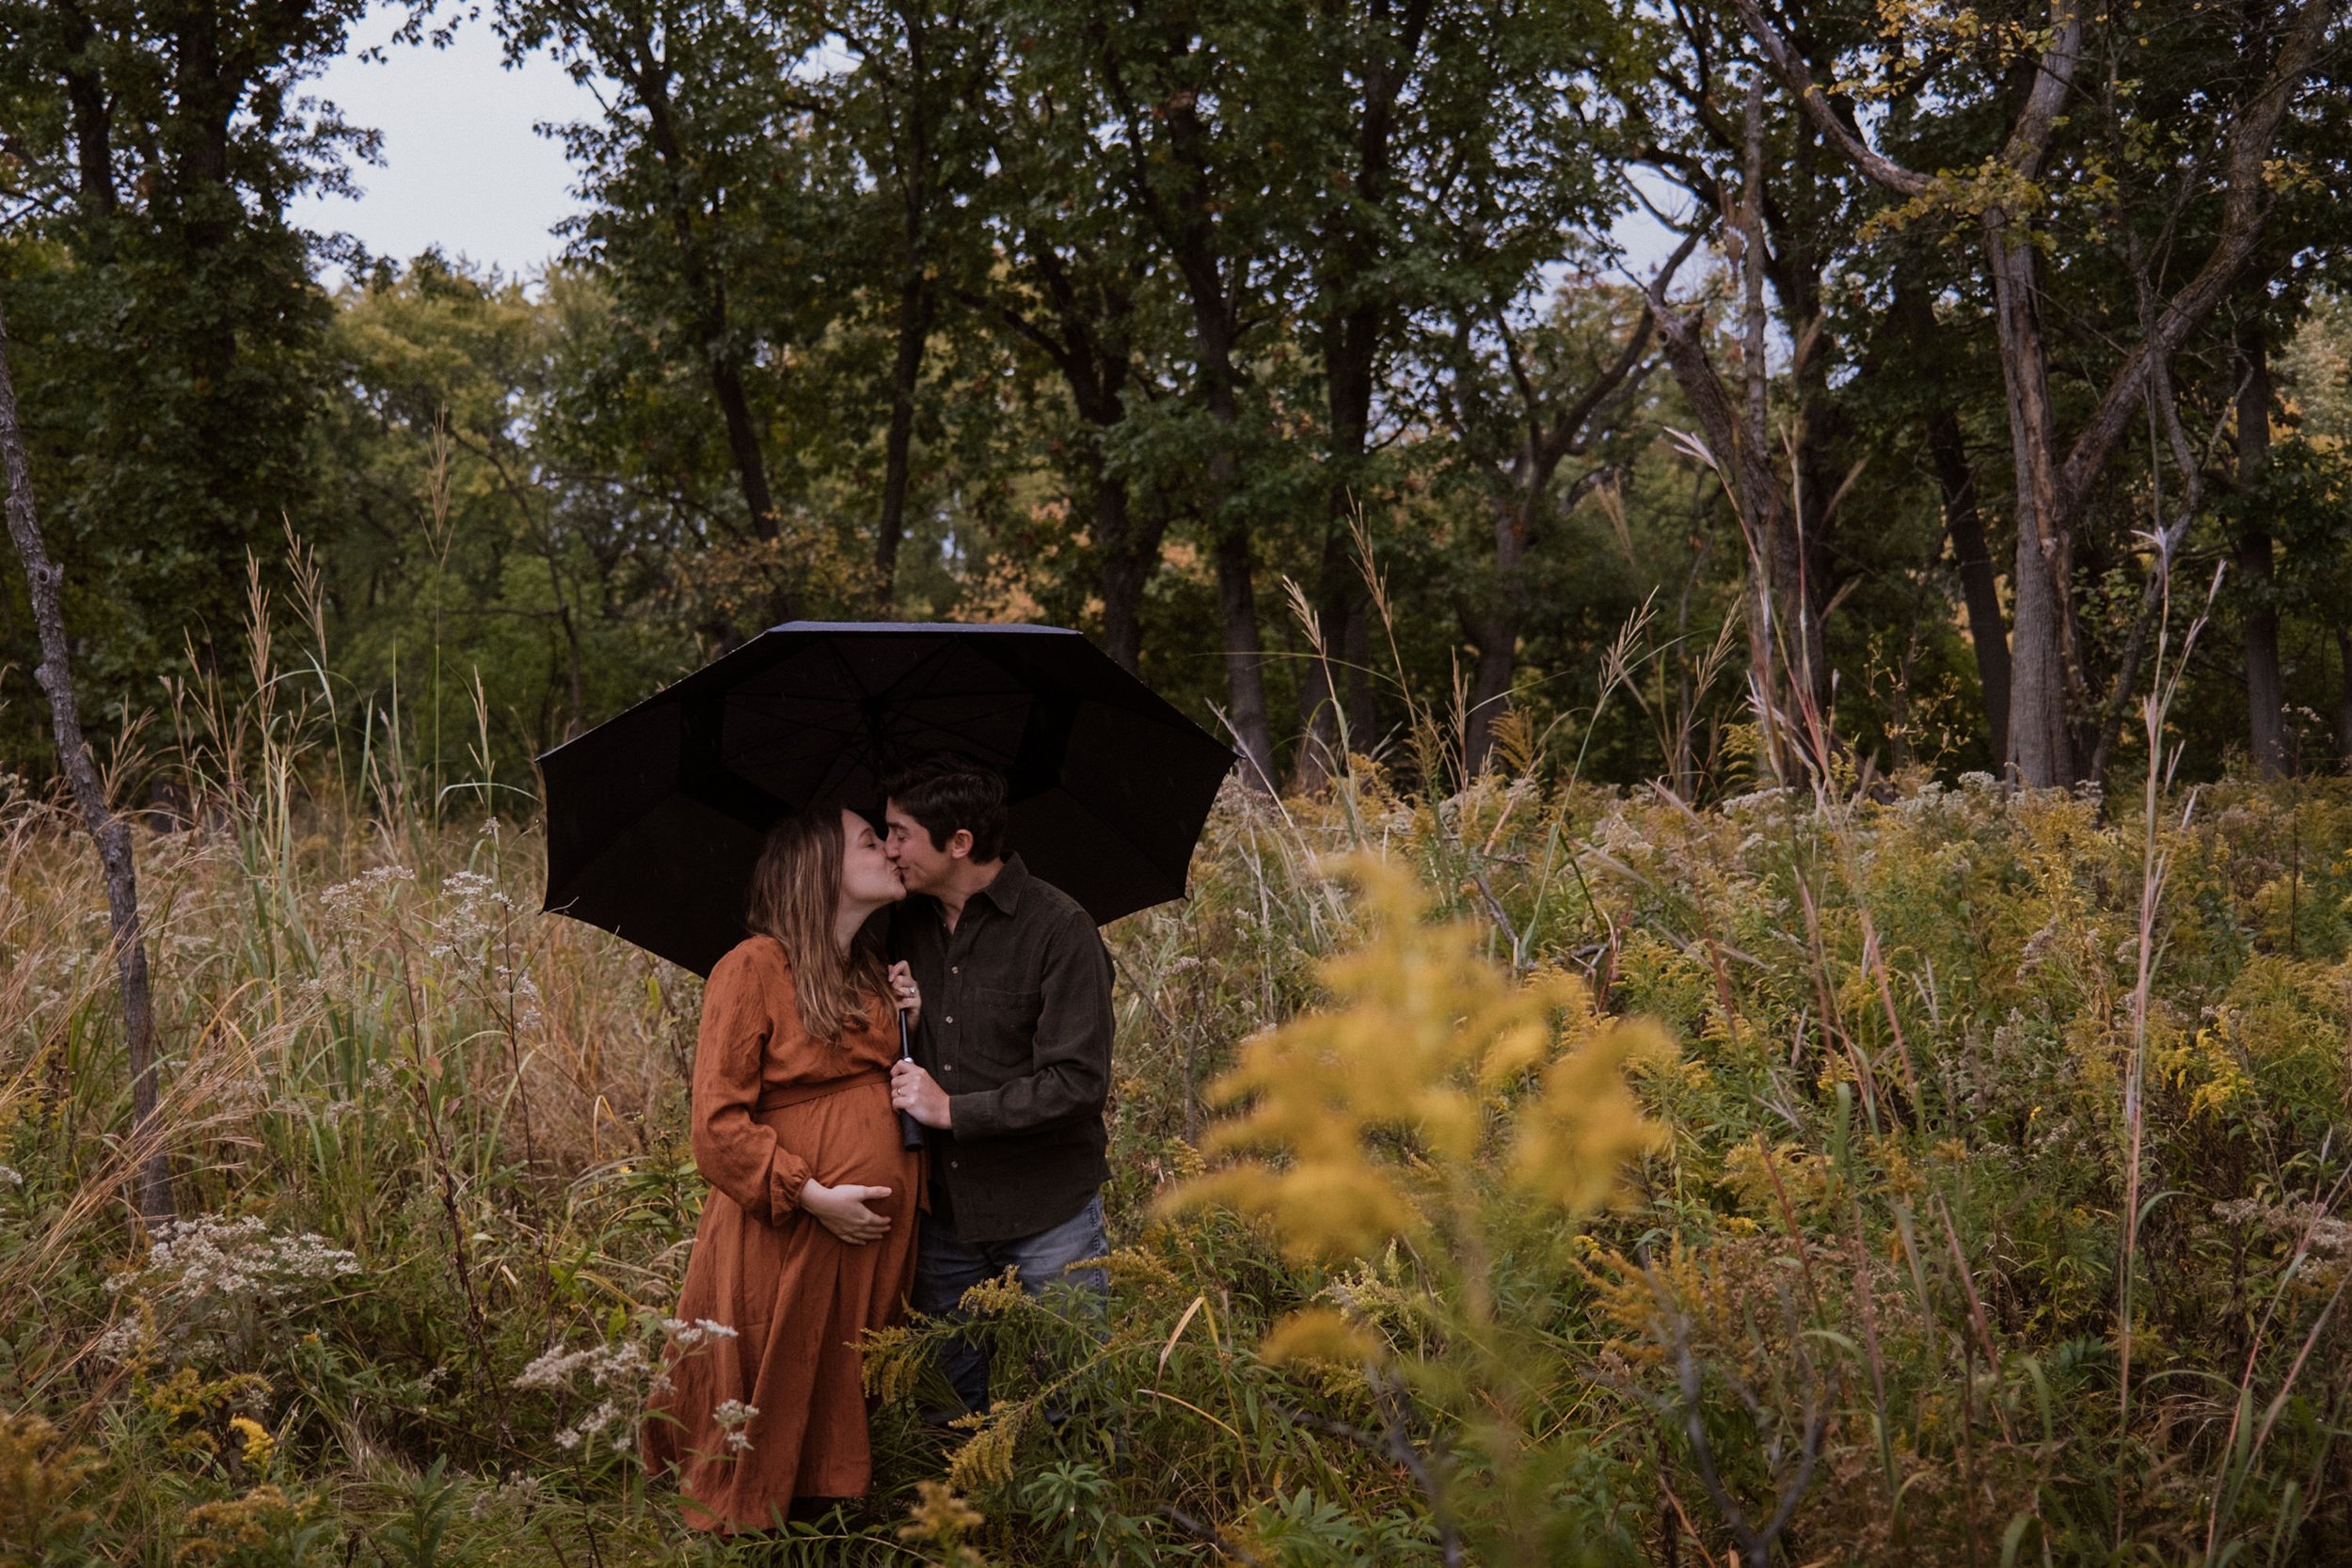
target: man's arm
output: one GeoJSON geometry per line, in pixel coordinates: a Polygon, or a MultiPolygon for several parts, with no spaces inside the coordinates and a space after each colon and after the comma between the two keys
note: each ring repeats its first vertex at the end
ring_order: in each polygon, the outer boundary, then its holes
{"type": "Polygon", "coordinates": [[[994,1089],[948,1097],[951,1129],[960,1140],[1035,1132],[1101,1111],[1107,1100],[1113,1031],[1111,963],[1097,928],[1082,910],[1071,909],[1064,924],[1048,938],[1040,983],[1041,1009],[1033,1041],[1033,1070],[994,1089]]]}

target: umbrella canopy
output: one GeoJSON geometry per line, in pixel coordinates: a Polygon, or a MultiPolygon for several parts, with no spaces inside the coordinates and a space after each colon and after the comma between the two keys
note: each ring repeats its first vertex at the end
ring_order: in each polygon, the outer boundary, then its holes
{"type": "Polygon", "coordinates": [[[796,622],[772,628],[687,678],[541,757],[548,831],[547,910],[586,921],[705,975],[743,935],[740,914],[750,874],[768,827],[791,813],[829,802],[876,809],[882,775],[929,751],[956,751],[1009,779],[1009,848],[1103,922],[1184,895],[1192,849],[1234,753],[1074,631],[1040,626],[796,622]]]}

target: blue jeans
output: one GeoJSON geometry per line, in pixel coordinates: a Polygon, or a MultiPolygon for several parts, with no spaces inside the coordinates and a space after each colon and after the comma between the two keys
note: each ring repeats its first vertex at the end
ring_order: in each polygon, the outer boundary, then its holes
{"type": "MultiPolygon", "coordinates": [[[[969,1288],[1000,1276],[1008,1267],[1012,1268],[1025,1292],[1036,1296],[1056,1284],[1076,1290],[1079,1308],[1098,1322],[1106,1315],[1108,1281],[1104,1268],[1072,1269],[1073,1262],[1104,1257],[1108,1251],[1102,1199],[1098,1194],[1076,1216],[1028,1237],[969,1243],[957,1236],[951,1226],[928,1217],[920,1229],[912,1305],[916,1312],[939,1321],[961,1321],[961,1298],[969,1288]]],[[[989,1402],[989,1347],[964,1336],[946,1345],[940,1359],[941,1370],[968,1412],[985,1409],[989,1402]]]]}

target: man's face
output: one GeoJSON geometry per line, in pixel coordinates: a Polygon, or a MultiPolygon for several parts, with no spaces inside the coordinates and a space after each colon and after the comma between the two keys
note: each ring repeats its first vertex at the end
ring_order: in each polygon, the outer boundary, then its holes
{"type": "Polygon", "coordinates": [[[898,870],[909,892],[932,894],[946,885],[958,857],[954,851],[969,844],[969,834],[961,830],[950,837],[946,847],[935,847],[928,831],[892,801],[885,807],[886,850],[898,870]]]}

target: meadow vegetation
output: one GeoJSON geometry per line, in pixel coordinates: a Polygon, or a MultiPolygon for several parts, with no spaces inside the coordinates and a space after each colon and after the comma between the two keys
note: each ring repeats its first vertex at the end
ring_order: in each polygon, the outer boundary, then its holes
{"type": "Polygon", "coordinates": [[[2343,6],[2331,0],[1968,3],[982,0],[959,5],[405,0],[401,49],[474,25],[595,87],[595,112],[558,127],[581,203],[560,261],[523,279],[432,250],[402,261],[310,229],[296,198],[348,189],[377,142],[309,90],[355,47],[360,0],[0,0],[0,280],[26,452],[8,482],[19,550],[40,523],[61,574],[0,572],[0,1566],[615,1568],[637,1563],[1927,1564],[2352,1562],[2345,1288],[2352,1280],[2352,326],[2338,192],[2352,182],[2343,6]],[[874,1343],[875,1495],[763,1541],[693,1539],[630,1441],[662,1362],[728,1330],[670,1318],[704,1190],[684,1136],[699,983],[599,932],[537,912],[544,851],[529,760],[769,626],[796,618],[1049,622],[1077,629],[1253,761],[1211,821],[1187,900],[1120,922],[1107,1324],[993,1285],[971,1299],[1000,1350],[1001,1403],[962,1431],[927,1429],[930,1327],[874,1343]],[[136,1117],[98,868],[56,786],[37,664],[72,685],[136,841],[164,1069],[160,1117],[136,1117]],[[130,1189],[162,1167],[176,1220],[143,1223],[130,1189]],[[2195,583],[2212,636],[2175,642],[2195,583]]]}
{"type": "Polygon", "coordinates": [[[596,931],[536,911],[541,849],[524,789],[434,786],[394,716],[299,704],[284,648],[233,711],[188,692],[158,767],[174,782],[137,841],[168,1071],[163,1122],[182,1223],[143,1236],[125,1201],[135,1162],[102,892],[87,841],[56,803],[11,784],[0,829],[0,1562],[604,1567],[656,1560],[905,1563],[2291,1562],[2352,1551],[2345,1454],[2346,1041],[2352,1031],[2352,788],[2315,779],[2096,798],[1906,774],[1701,802],[1579,782],[1570,754],[1509,727],[1496,771],[1439,799],[1410,754],[1358,761],[1320,794],[1276,801],[1233,789],[1212,820],[1188,899],[1120,924],[1111,1321],[1101,1334],[1010,1290],[976,1293],[1006,1385],[990,1419],[944,1435],[922,1428],[927,1332],[918,1324],[872,1347],[880,1483],[872,1497],[769,1541],[692,1540],[628,1452],[661,1350],[717,1331],[667,1320],[703,1191],[683,1137],[698,982],[596,931]]]}

